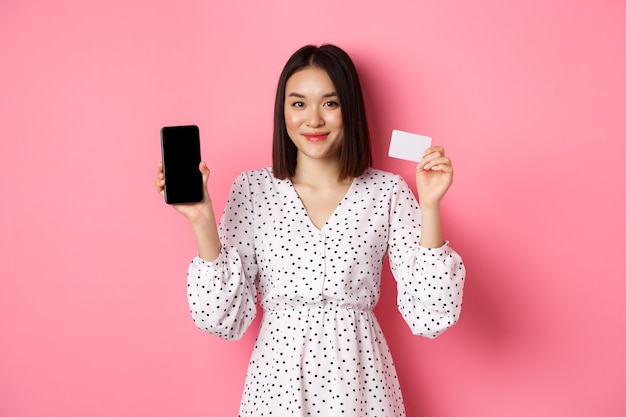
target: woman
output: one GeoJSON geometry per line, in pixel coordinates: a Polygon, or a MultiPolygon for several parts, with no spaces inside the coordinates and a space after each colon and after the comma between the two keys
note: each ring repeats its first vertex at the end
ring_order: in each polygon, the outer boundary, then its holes
{"type": "MultiPolygon", "coordinates": [[[[456,322],[460,312],[465,272],[461,259],[442,237],[439,204],[452,182],[453,168],[442,147],[429,147],[417,168],[416,177],[420,206],[405,181],[399,176],[372,168],[369,137],[359,77],[349,56],[335,45],[305,46],[292,55],[281,73],[276,98],[272,167],[244,172],[235,180],[218,228],[206,185],[210,172],[204,163],[199,164],[206,190],[203,203],[174,206],[190,221],[199,250],[188,270],[188,296],[192,315],[198,327],[226,339],[240,339],[255,317],[257,298],[265,311],[248,369],[239,415],[266,416],[298,415],[405,416],[402,396],[390,351],[372,310],[378,301],[383,258],[387,255],[398,286],[398,307],[414,334],[433,338],[456,322]]],[[[156,186],[162,195],[165,181],[160,164],[156,186]]]]}

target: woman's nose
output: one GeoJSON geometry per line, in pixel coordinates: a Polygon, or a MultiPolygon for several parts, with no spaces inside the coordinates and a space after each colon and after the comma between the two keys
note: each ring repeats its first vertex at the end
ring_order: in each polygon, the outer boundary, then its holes
{"type": "Polygon", "coordinates": [[[309,112],[307,115],[307,125],[313,127],[315,127],[320,126],[324,124],[324,121],[322,116],[320,110],[314,107],[310,107],[312,108],[309,108],[309,112]]]}

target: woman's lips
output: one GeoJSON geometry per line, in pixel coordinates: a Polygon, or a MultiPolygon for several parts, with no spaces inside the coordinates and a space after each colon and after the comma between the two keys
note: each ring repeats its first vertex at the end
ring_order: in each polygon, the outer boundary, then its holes
{"type": "Polygon", "coordinates": [[[316,142],[323,141],[328,135],[328,133],[316,133],[314,134],[306,134],[302,135],[309,141],[312,142],[316,142]]]}

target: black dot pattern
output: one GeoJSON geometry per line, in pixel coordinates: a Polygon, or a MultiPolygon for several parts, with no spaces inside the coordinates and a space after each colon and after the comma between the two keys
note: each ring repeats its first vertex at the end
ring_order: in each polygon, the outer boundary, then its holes
{"type": "Polygon", "coordinates": [[[413,193],[400,176],[371,168],[353,182],[346,195],[321,230],[313,225],[291,182],[274,178],[269,168],[243,172],[234,183],[218,228],[223,248],[217,261],[206,262],[196,256],[188,270],[188,295],[191,313],[198,327],[225,339],[239,339],[256,316],[258,299],[265,312],[250,361],[239,416],[405,416],[403,400],[391,354],[372,309],[378,301],[383,260],[387,256],[398,287],[398,307],[413,334],[433,338],[457,322],[461,308],[465,270],[461,258],[446,242],[440,249],[420,248],[420,210],[413,193]]]}

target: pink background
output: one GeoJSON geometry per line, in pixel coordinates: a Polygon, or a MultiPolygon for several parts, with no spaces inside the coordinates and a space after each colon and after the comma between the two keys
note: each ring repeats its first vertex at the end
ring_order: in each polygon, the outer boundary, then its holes
{"type": "Polygon", "coordinates": [[[626,46],[626,2],[622,0],[432,1],[328,1],[170,2],[1,0],[0,5],[0,279],[0,416],[235,416],[259,320],[240,342],[225,342],[194,328],[186,302],[186,267],[195,253],[190,227],[154,192],[153,183],[159,155],[159,128],[164,125],[194,123],[200,125],[204,158],[213,170],[210,185],[217,212],[221,212],[232,180],[242,170],[269,165],[273,98],[278,74],[288,56],[302,44],[333,42],[349,51],[361,73],[373,133],[376,167],[401,173],[414,187],[414,165],[385,156],[392,128],[430,135],[453,156],[457,176],[444,205],[445,234],[464,257],[468,270],[464,309],[459,324],[434,341],[412,336],[394,306],[394,282],[387,271],[378,313],[396,361],[409,417],[626,416],[625,266],[626,46]]]}

